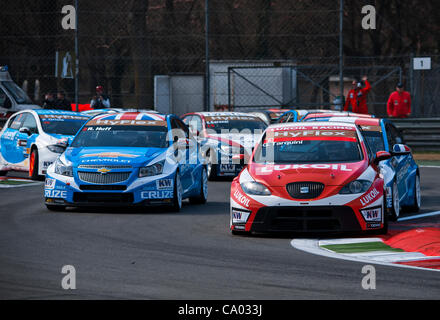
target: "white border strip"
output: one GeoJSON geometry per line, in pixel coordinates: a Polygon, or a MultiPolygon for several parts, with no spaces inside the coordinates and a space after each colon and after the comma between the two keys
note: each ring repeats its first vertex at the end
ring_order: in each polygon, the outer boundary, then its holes
{"type": "Polygon", "coordinates": [[[418,167],[425,168],[440,168],[440,166],[430,165],[421,165],[418,167]]]}
{"type": "Polygon", "coordinates": [[[395,267],[405,268],[412,269],[429,271],[440,272],[440,269],[425,268],[400,264],[391,263],[373,260],[362,259],[355,257],[342,255],[328,250],[324,250],[319,247],[319,239],[294,239],[290,242],[293,248],[317,255],[322,256],[344,260],[358,262],[395,267]]]}
{"type": "Polygon", "coordinates": [[[434,212],[433,212],[421,214],[411,216],[400,218],[397,221],[399,222],[404,221],[417,219],[427,217],[435,216],[440,215],[440,211],[436,211],[434,212]]]}

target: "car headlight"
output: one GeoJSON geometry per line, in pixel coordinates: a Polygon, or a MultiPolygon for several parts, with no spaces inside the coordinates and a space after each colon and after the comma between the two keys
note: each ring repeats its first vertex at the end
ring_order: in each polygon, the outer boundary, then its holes
{"type": "Polygon", "coordinates": [[[165,161],[166,160],[161,160],[163,161],[160,161],[148,166],[140,168],[139,173],[139,177],[153,176],[157,175],[162,174],[165,161]]]}
{"type": "Polygon", "coordinates": [[[356,180],[351,182],[346,185],[340,190],[339,194],[352,194],[363,193],[367,191],[370,187],[372,183],[371,181],[365,180],[356,180]]]}
{"type": "Polygon", "coordinates": [[[65,176],[72,177],[73,175],[73,170],[71,165],[67,165],[60,160],[60,158],[58,158],[55,162],[55,167],[54,169],[55,173],[65,176]]]}
{"type": "Polygon", "coordinates": [[[52,152],[56,153],[60,153],[60,154],[64,152],[66,148],[56,144],[52,145],[48,145],[47,148],[52,152]]]}
{"type": "Polygon", "coordinates": [[[240,183],[241,187],[245,193],[252,195],[271,195],[271,193],[267,187],[262,184],[255,181],[249,181],[241,184],[240,183]]]}

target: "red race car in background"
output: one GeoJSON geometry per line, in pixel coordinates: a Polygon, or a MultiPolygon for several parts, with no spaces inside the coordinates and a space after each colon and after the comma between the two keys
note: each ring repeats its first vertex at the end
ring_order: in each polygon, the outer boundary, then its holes
{"type": "Polygon", "coordinates": [[[344,123],[314,122],[312,123],[293,123],[273,125],[267,128],[251,157],[248,164],[232,182],[230,197],[230,229],[235,234],[257,232],[327,232],[350,231],[354,232],[370,230],[379,233],[387,233],[387,222],[384,213],[384,181],[378,167],[378,162],[387,159],[391,156],[389,152],[383,151],[372,153],[355,124],[344,123]]]}

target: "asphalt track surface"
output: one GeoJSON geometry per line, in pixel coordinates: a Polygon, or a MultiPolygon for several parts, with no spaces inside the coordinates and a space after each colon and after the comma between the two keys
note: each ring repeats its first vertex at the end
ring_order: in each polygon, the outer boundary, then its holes
{"type": "MultiPolygon", "coordinates": [[[[90,211],[74,210],[58,213],[47,211],[43,203],[42,186],[0,189],[1,204],[0,211],[0,299],[228,299],[440,299],[440,273],[436,272],[384,266],[376,266],[376,290],[364,290],[361,285],[363,264],[318,256],[294,249],[289,243],[294,236],[258,236],[248,237],[232,236],[228,229],[229,181],[209,183],[209,202],[205,205],[192,206],[186,203],[179,214],[154,209],[148,212],[104,209],[90,211]],[[63,276],[61,270],[64,265],[73,265],[76,270],[76,290],[62,290],[61,283],[63,276]]],[[[440,211],[440,168],[421,168],[423,212],[440,211]]],[[[390,224],[390,228],[410,228],[420,226],[440,226],[439,216],[390,224]]]]}

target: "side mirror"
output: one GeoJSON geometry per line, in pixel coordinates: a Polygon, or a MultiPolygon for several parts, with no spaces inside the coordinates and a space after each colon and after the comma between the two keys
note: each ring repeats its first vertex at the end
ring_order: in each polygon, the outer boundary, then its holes
{"type": "Polygon", "coordinates": [[[396,144],[393,146],[392,155],[398,156],[403,155],[407,155],[411,153],[411,149],[406,145],[402,144],[396,144]]]}
{"type": "Polygon", "coordinates": [[[66,148],[69,146],[69,140],[66,138],[62,138],[64,139],[59,139],[61,140],[57,141],[57,145],[61,147],[66,148]]]}
{"type": "Polygon", "coordinates": [[[29,128],[27,127],[23,127],[19,129],[20,134],[21,133],[24,133],[28,135],[28,136],[32,135],[32,134],[29,128]]]}
{"type": "Polygon", "coordinates": [[[373,158],[373,163],[377,165],[380,161],[386,160],[391,158],[392,156],[389,152],[385,151],[378,151],[376,154],[374,160],[373,158]]]}

